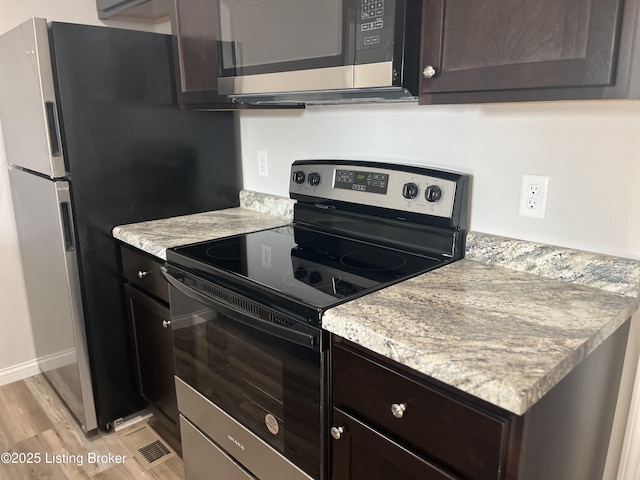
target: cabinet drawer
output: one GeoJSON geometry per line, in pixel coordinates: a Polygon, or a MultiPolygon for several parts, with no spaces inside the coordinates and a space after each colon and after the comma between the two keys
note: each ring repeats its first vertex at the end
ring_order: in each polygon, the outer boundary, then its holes
{"type": "Polygon", "coordinates": [[[333,408],[333,424],[341,429],[341,436],[333,439],[333,480],[388,480],[392,479],[415,480],[456,480],[456,478],[434,465],[423,459],[339,409],[333,408]]]}
{"type": "Polygon", "coordinates": [[[425,384],[419,383],[380,363],[334,343],[332,351],[333,405],[357,417],[400,443],[434,460],[448,470],[469,479],[499,479],[507,437],[508,421],[476,409],[425,384]]]}
{"type": "Polygon", "coordinates": [[[121,249],[123,272],[128,283],[144,290],[149,293],[166,302],[169,303],[168,285],[166,281],[162,276],[159,269],[163,266],[162,262],[135,249],[122,245],[121,249]]]}

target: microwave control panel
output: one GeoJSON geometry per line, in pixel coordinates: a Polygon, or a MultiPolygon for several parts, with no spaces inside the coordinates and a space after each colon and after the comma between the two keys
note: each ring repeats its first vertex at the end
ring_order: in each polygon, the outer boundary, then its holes
{"type": "Polygon", "coordinates": [[[392,55],[394,38],[393,38],[395,19],[395,8],[396,0],[356,0],[356,50],[358,53],[358,58],[356,63],[371,63],[377,61],[385,61],[392,60],[388,55],[392,55]]]}

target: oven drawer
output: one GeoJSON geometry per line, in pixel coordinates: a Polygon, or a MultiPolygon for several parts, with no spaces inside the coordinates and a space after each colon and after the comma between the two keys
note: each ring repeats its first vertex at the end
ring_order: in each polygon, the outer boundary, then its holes
{"type": "Polygon", "coordinates": [[[486,413],[430,387],[425,383],[419,383],[386,365],[335,343],[332,347],[333,397],[334,406],[350,414],[384,433],[399,443],[430,459],[436,461],[445,468],[466,478],[483,479],[498,479],[503,460],[508,424],[507,420],[486,413]]]}
{"type": "Polygon", "coordinates": [[[208,480],[212,478],[212,472],[215,472],[216,477],[228,480],[258,480],[254,476],[248,473],[227,454],[198,430],[187,420],[181,414],[180,419],[180,426],[183,450],[183,460],[186,480],[208,480]]]}
{"type": "Polygon", "coordinates": [[[163,266],[162,262],[138,250],[122,245],[121,250],[123,270],[124,275],[128,283],[144,290],[149,293],[166,302],[169,303],[168,285],[166,281],[162,276],[159,269],[163,266]]]}

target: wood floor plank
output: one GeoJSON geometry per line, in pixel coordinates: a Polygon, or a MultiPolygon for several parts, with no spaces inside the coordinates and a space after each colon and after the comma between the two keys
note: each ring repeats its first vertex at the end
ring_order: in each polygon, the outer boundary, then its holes
{"type": "MultiPolygon", "coordinates": [[[[48,416],[53,425],[53,429],[63,445],[73,454],[81,454],[86,455],[89,451],[93,452],[95,449],[92,442],[102,434],[98,433],[91,436],[87,437],[75,419],[66,408],[45,378],[41,375],[37,375],[23,381],[39,400],[42,407],[48,416]]],[[[83,470],[90,476],[103,470],[103,466],[92,463],[87,463],[83,470]]]]}
{"type": "Polygon", "coordinates": [[[52,427],[51,422],[37,400],[24,382],[20,381],[3,386],[0,390],[0,424],[0,428],[3,432],[2,438],[4,445],[1,446],[5,449],[11,445],[31,437],[52,427]]]}
{"type": "Polygon", "coordinates": [[[149,477],[153,480],[175,480],[184,479],[184,469],[182,460],[178,457],[174,457],[163,463],[148,470],[149,477]]]}
{"type": "Polygon", "coordinates": [[[92,472],[92,465],[88,464],[87,453],[85,448],[76,441],[69,442],[65,443],[59,434],[55,427],[40,434],[47,454],[53,459],[59,461],[62,469],[69,480],[86,480],[90,478],[89,472],[92,472]]]}
{"type": "Polygon", "coordinates": [[[99,473],[93,477],[93,480],[151,480],[147,470],[134,459],[129,459],[123,463],[113,466],[99,473]]]}
{"type": "Polygon", "coordinates": [[[0,388],[0,453],[7,451],[39,454],[42,461],[49,457],[49,463],[41,461],[38,465],[10,464],[0,464],[0,480],[32,480],[36,479],[57,480],[184,480],[184,472],[181,458],[176,457],[146,470],[130,452],[117,434],[100,432],[87,437],[44,377],[39,375],[0,388]],[[108,462],[109,458],[99,458],[110,453],[113,460],[117,455],[126,456],[124,463],[116,461],[108,462]],[[96,461],[89,461],[95,457],[96,461]]]}
{"type": "Polygon", "coordinates": [[[40,375],[27,378],[23,381],[26,386],[39,403],[43,411],[47,416],[52,424],[61,423],[76,426],[78,431],[83,432],[75,419],[60,399],[44,376],[40,375]]]}
{"type": "Polygon", "coordinates": [[[31,480],[36,479],[59,480],[69,480],[59,464],[47,460],[46,453],[47,449],[43,443],[40,436],[37,435],[17,443],[10,451],[19,457],[15,463],[3,463],[0,473],[0,479],[15,480],[31,480]]]}

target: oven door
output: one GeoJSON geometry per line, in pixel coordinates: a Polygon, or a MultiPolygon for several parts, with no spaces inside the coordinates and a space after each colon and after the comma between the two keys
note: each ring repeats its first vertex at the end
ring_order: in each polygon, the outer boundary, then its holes
{"type": "Polygon", "coordinates": [[[220,410],[245,428],[230,430],[226,427],[227,419],[220,418],[216,423],[225,431],[206,431],[189,412],[185,412],[179,402],[180,413],[203,430],[220,446],[233,456],[248,470],[259,478],[271,478],[263,472],[273,468],[278,456],[264,456],[270,465],[250,464],[262,456],[250,451],[255,443],[252,439],[242,437],[244,429],[250,431],[281,456],[314,479],[319,479],[323,468],[324,391],[323,384],[326,357],[321,330],[307,325],[297,325],[293,330],[252,316],[249,312],[255,308],[265,309],[262,305],[253,307],[251,301],[227,292],[228,298],[232,298],[233,305],[229,305],[189,286],[165,272],[170,284],[171,327],[173,335],[177,382],[181,381],[218,408],[210,408],[210,416],[220,410]]]}

